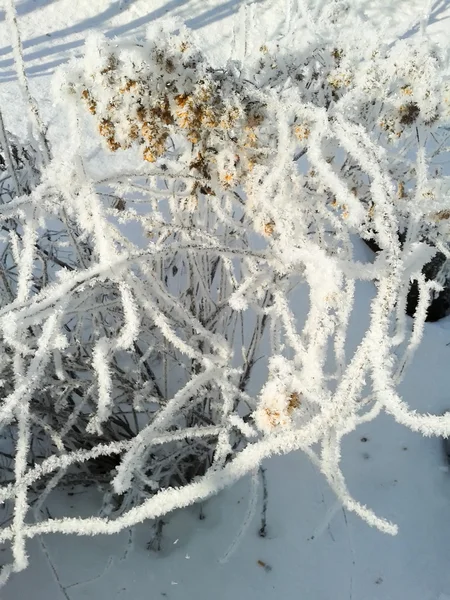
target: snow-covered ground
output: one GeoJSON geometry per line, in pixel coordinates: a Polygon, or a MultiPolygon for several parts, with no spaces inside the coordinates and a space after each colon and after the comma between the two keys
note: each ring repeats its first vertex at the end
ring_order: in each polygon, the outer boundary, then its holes
{"type": "MultiPolygon", "coordinates": [[[[238,600],[304,599],[309,600],[450,600],[450,476],[440,440],[422,438],[383,416],[345,441],[343,467],[353,494],[381,515],[400,525],[397,537],[384,536],[344,510],[306,457],[294,454],[267,462],[267,537],[257,536],[261,523],[262,498],[256,514],[238,548],[226,563],[221,560],[239,529],[247,509],[250,481],[244,480],[203,506],[204,519],[199,519],[199,506],[175,513],[165,526],[162,552],[156,553],[146,548],[153,535],[151,523],[140,525],[132,535],[128,531],[116,536],[91,538],[51,536],[31,542],[31,564],[27,570],[13,577],[0,595],[3,600],[155,599],[238,600]]],[[[49,91],[51,75],[55,67],[81,51],[88,30],[97,30],[112,36],[139,36],[151,21],[170,15],[180,17],[191,27],[198,30],[205,49],[217,62],[241,51],[234,42],[233,29],[242,26],[239,0],[25,0],[17,2],[27,67],[34,95],[42,107],[54,148],[58,148],[62,114],[55,112],[49,91]]],[[[450,407],[448,364],[450,360],[450,317],[438,324],[428,324],[423,340],[400,390],[413,408],[438,413],[450,407]]],[[[423,0],[352,0],[356,7],[384,29],[387,39],[414,34],[428,2],[423,0]]],[[[25,119],[14,72],[8,28],[0,11],[0,93],[8,129],[23,134],[25,119]]],[[[271,36],[282,35],[286,11],[296,14],[296,0],[260,1],[254,4],[259,27],[271,36]]],[[[73,495],[54,499],[50,515],[92,512],[97,499],[94,492],[83,488],[73,490],[73,495]]],[[[450,31],[450,1],[435,2],[428,30],[431,36],[443,36],[450,31]]],[[[361,284],[351,333],[357,341],[372,289],[361,284]]],[[[318,9],[326,0],[316,1],[318,9]]]]}

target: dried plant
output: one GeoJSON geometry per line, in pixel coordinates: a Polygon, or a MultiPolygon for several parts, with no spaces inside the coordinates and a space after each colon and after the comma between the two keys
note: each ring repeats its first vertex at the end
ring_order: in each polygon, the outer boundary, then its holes
{"type": "MultiPolygon", "coordinates": [[[[26,568],[26,540],[45,533],[110,534],[205,498],[252,471],[254,484],[246,525],[254,511],[258,467],[267,456],[302,450],[317,464],[344,505],[381,530],[393,534],[397,528],[350,497],[339,463],[342,437],[384,410],[403,424],[426,435],[449,435],[450,416],[419,415],[398,396],[397,387],[422,335],[428,306],[440,282],[426,279],[421,269],[439,251],[448,258],[449,183],[432,162],[447,145],[449,114],[448,55],[423,40],[397,43],[386,48],[374,34],[363,42],[339,34],[339,24],[331,24],[294,51],[266,44],[244,66],[234,61],[213,69],[191,34],[181,27],[154,27],[144,45],[116,44],[95,36],[88,41],[85,58],[71,62],[55,79],[55,91],[67,111],[68,137],[66,152],[39,163],[32,185],[14,184],[21,172],[3,127],[3,157],[8,164],[9,198],[3,196],[0,217],[9,229],[2,238],[10,261],[2,264],[2,305],[0,309],[3,391],[0,426],[13,434],[15,450],[12,479],[0,490],[0,499],[13,505],[13,522],[0,533],[0,541],[12,543],[15,570],[26,568]],[[101,483],[105,500],[100,516],[27,521],[31,496],[37,499],[36,516],[51,490],[72,481],[101,483]],[[356,281],[372,282],[377,287],[365,336],[351,357],[345,351],[356,281]],[[354,258],[360,238],[373,241],[382,250],[372,264],[354,258]],[[96,129],[105,146],[101,161],[87,158],[85,139],[96,129]],[[411,280],[417,283],[417,300],[412,332],[408,329],[405,312],[411,280]],[[310,296],[306,320],[296,312],[294,291],[310,296]],[[254,374],[260,357],[263,375],[254,374]]],[[[436,276],[438,280],[447,268],[445,261],[436,276]]]]}

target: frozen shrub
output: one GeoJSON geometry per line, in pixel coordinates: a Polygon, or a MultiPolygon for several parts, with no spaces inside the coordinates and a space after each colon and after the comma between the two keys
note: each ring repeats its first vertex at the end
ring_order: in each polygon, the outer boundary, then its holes
{"type": "Polygon", "coordinates": [[[449,111],[448,55],[423,39],[383,46],[375,35],[363,41],[341,34],[333,22],[294,51],[266,43],[243,65],[234,61],[213,69],[193,38],[183,27],[153,27],[144,45],[117,44],[95,36],[89,40],[84,58],[68,64],[55,79],[56,94],[67,112],[68,129],[66,150],[43,165],[40,183],[1,206],[1,219],[15,222],[22,234],[10,238],[15,284],[0,308],[5,393],[0,408],[0,426],[12,432],[16,444],[12,479],[0,492],[1,500],[14,506],[13,520],[0,534],[1,541],[11,541],[16,571],[26,567],[25,540],[44,533],[110,534],[205,498],[255,470],[270,455],[302,450],[316,463],[344,505],[381,530],[394,534],[397,528],[351,498],[339,465],[341,437],[385,411],[403,424],[426,435],[449,435],[450,416],[419,415],[400,398],[396,388],[422,335],[428,305],[439,284],[422,276],[422,268],[438,251],[448,258],[449,214],[448,180],[432,162],[447,146],[449,111]],[[40,507],[53,488],[69,481],[100,483],[106,501],[99,517],[27,520],[31,495],[40,507]],[[345,351],[356,281],[372,282],[376,289],[365,336],[351,357],[345,351]],[[354,258],[360,238],[373,240],[382,249],[373,264],[354,258]],[[411,329],[404,312],[411,280],[417,282],[417,305],[411,329]],[[296,286],[310,299],[306,318],[297,314],[292,292],[296,286]],[[88,153],[85,144],[95,130],[104,147],[100,159],[88,153]],[[256,362],[265,356],[261,375],[255,376],[256,362]]]}

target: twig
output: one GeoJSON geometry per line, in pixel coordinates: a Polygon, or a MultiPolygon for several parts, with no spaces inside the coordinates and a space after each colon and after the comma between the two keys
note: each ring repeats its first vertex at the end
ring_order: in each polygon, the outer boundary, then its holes
{"type": "Polygon", "coordinates": [[[262,482],[262,498],[261,521],[261,525],[259,531],[259,536],[263,538],[267,537],[267,519],[268,497],[268,492],[266,474],[266,469],[260,466],[259,471],[262,482]]]}

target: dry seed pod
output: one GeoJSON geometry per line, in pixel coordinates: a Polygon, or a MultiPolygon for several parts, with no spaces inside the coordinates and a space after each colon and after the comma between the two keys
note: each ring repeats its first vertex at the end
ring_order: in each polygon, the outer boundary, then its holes
{"type": "Polygon", "coordinates": [[[153,163],[154,162],[158,159],[157,158],[150,147],[145,147],[143,153],[143,157],[145,161],[153,163]]]}
{"type": "Polygon", "coordinates": [[[298,125],[294,128],[294,132],[296,136],[300,141],[304,141],[308,139],[310,134],[310,129],[304,125],[302,124],[303,125],[298,125]]]}
{"type": "Polygon", "coordinates": [[[289,415],[290,414],[294,411],[292,410],[299,408],[301,403],[301,397],[299,393],[295,391],[295,392],[291,393],[289,397],[288,407],[287,411],[289,415]]]}
{"type": "Polygon", "coordinates": [[[273,235],[275,228],[275,223],[272,221],[271,221],[264,224],[264,231],[265,235],[269,236],[273,235]]]}

